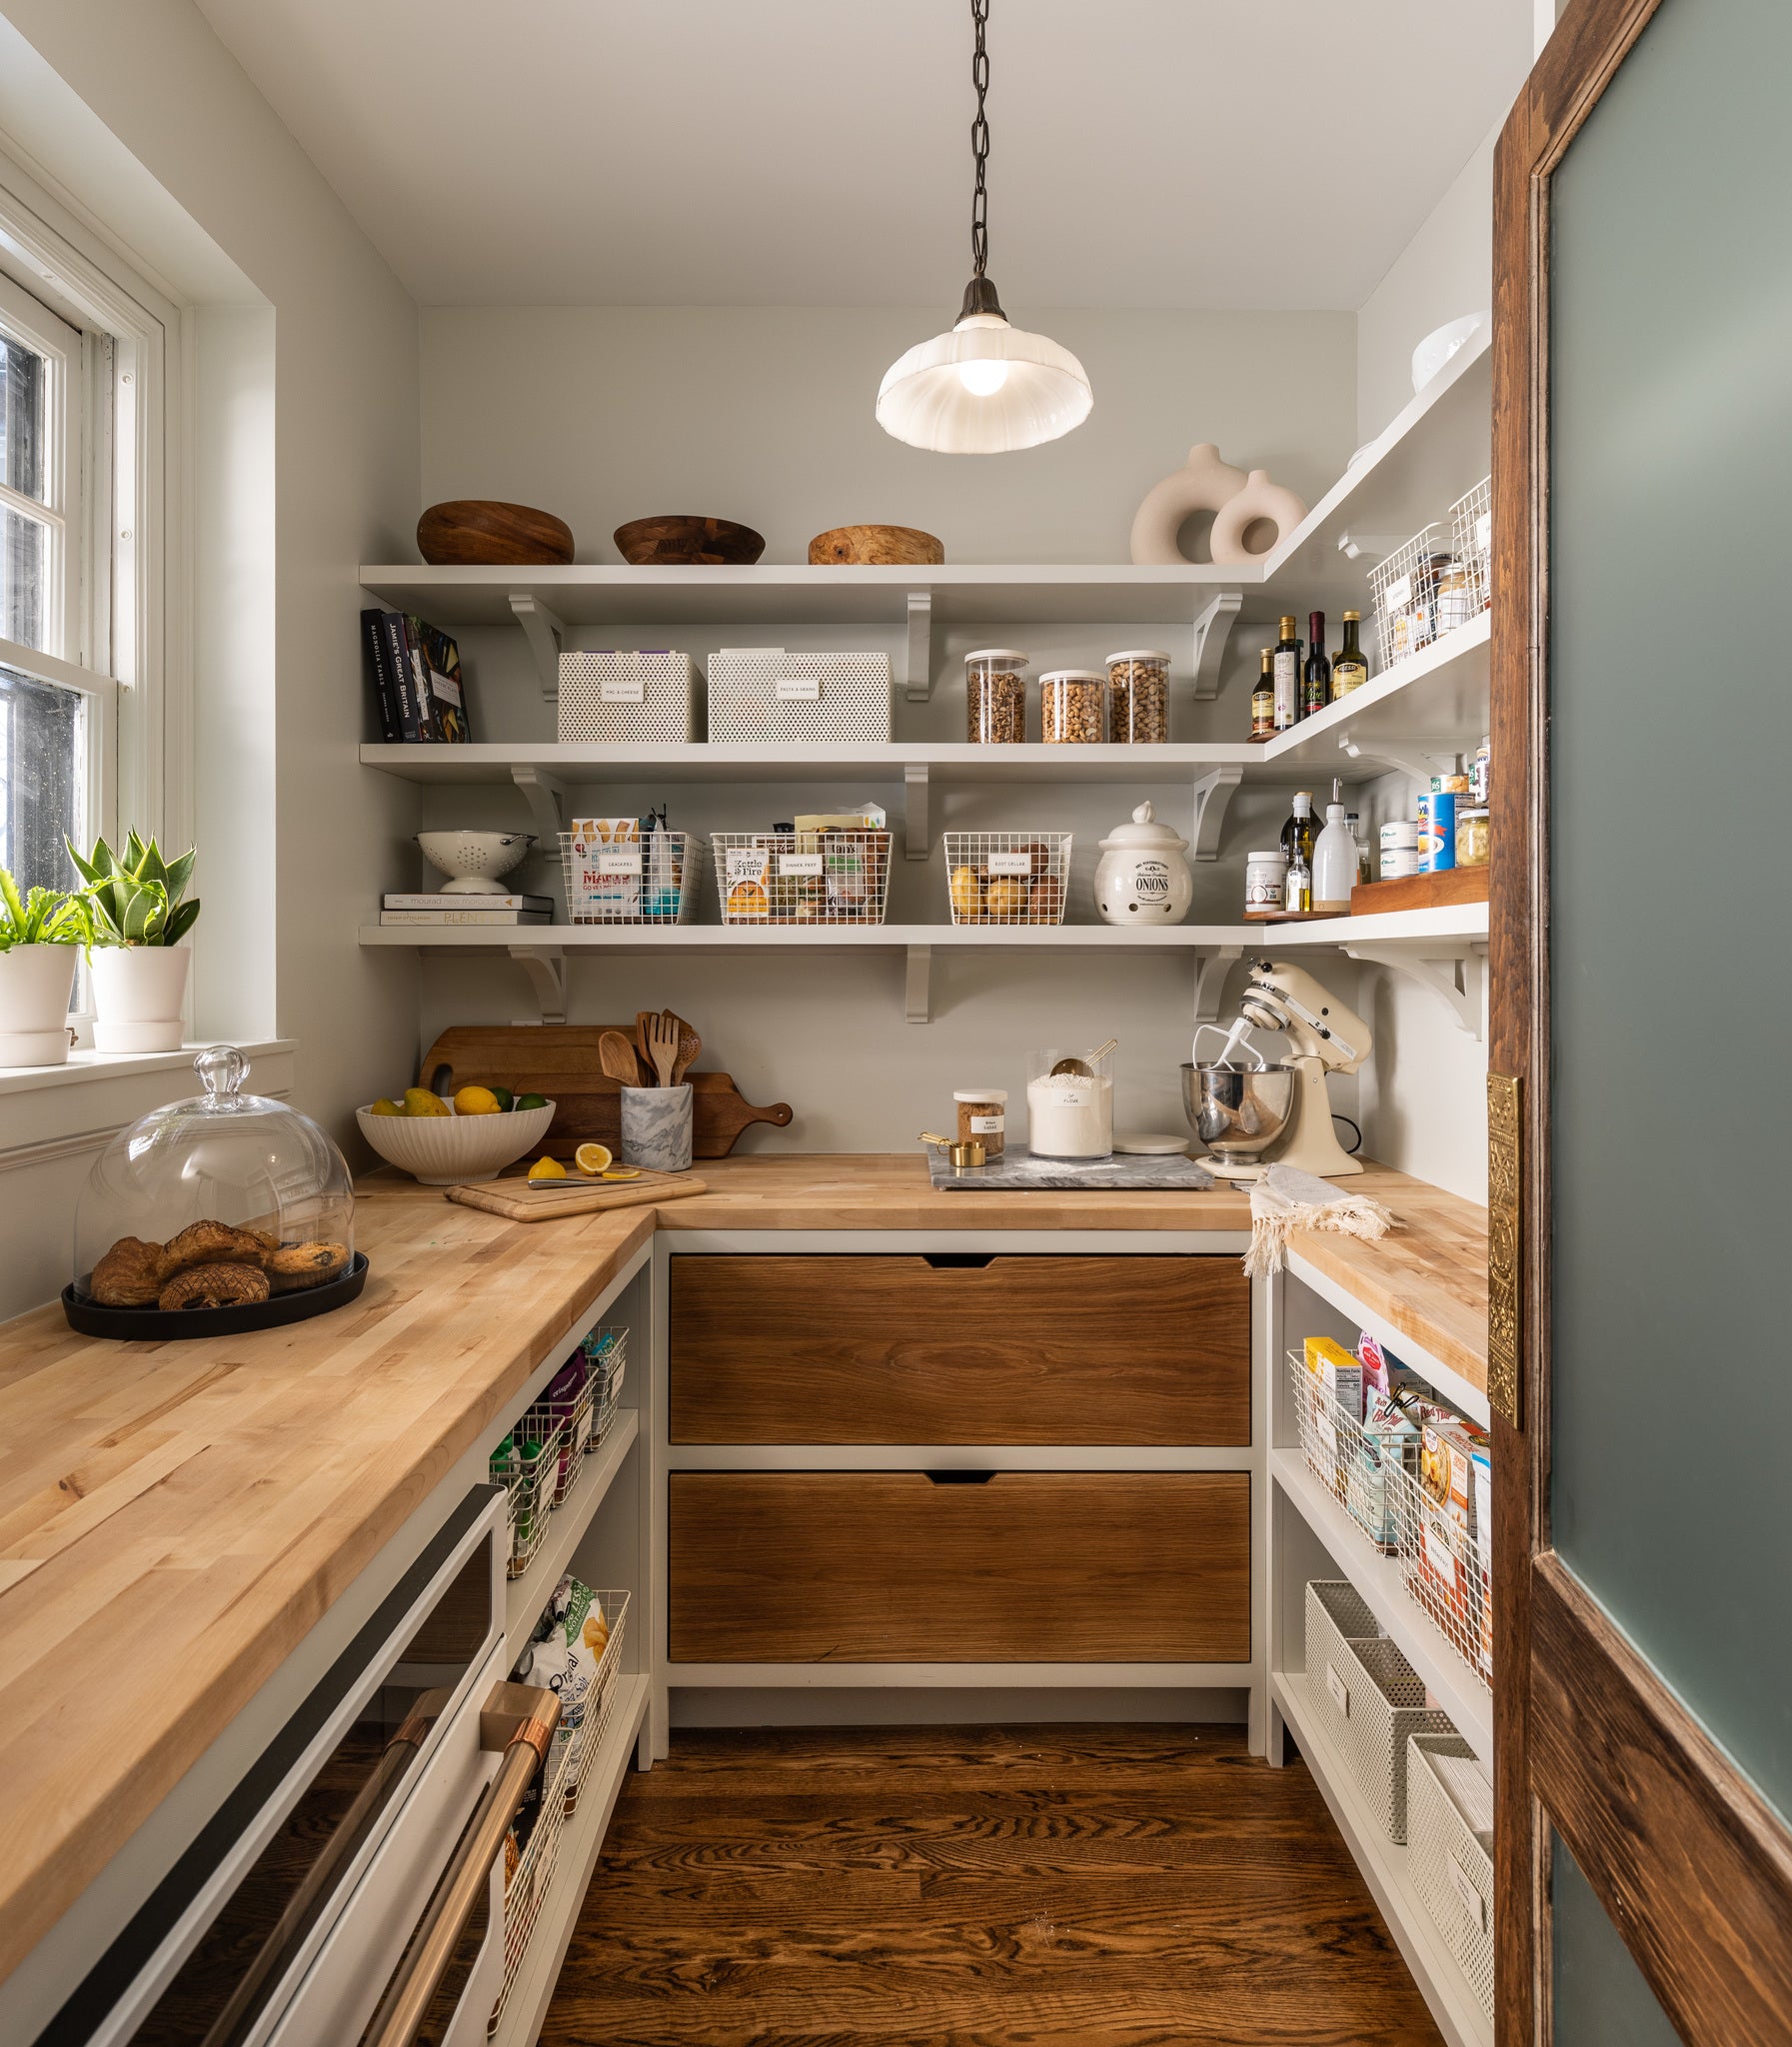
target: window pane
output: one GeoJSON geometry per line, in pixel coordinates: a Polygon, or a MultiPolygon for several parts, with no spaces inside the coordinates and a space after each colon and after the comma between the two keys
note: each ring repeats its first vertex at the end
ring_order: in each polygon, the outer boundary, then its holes
{"type": "Polygon", "coordinates": [[[48,558],[46,529],[37,521],[10,509],[0,509],[0,636],[20,645],[48,652],[46,636],[46,590],[48,558]]]}
{"type": "Polygon", "coordinates": [[[28,496],[47,503],[45,450],[48,367],[43,357],[0,332],[0,481],[28,496]]]}
{"type": "Polygon", "coordinates": [[[63,842],[65,834],[80,844],[86,837],[85,803],[86,701],[80,694],[37,681],[0,667],[0,863],[12,872],[22,891],[32,886],[69,888],[76,879],[63,842]]]}

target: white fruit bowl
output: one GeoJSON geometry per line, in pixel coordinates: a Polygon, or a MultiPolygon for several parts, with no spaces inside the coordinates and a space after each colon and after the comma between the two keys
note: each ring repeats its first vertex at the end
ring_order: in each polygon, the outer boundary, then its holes
{"type": "Polygon", "coordinates": [[[542,1108],[480,1114],[414,1117],[375,1115],[368,1106],[356,1109],[362,1134],[380,1156],[428,1185],[448,1185],[489,1178],[534,1148],[546,1135],[557,1109],[553,1100],[542,1108]]]}
{"type": "Polygon", "coordinates": [[[534,841],[534,835],[488,831],[433,831],[416,834],[416,842],[431,864],[449,878],[440,894],[503,894],[498,881],[522,863],[534,841]]]}

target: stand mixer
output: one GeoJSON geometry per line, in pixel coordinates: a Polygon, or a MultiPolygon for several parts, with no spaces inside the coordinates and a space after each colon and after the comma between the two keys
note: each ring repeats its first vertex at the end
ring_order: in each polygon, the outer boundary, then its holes
{"type": "Polygon", "coordinates": [[[1268,1157],[1323,1177],[1353,1175],[1365,1168],[1342,1149],[1334,1133],[1326,1083],[1328,1072],[1355,1073],[1369,1056],[1373,1041],[1368,1025],[1303,969],[1289,962],[1261,960],[1249,964],[1239,1023],[1228,1036],[1226,1052],[1216,1066],[1194,1063],[1184,1069],[1185,1104],[1198,1134],[1212,1147],[1208,1168],[1226,1177],[1255,1178],[1268,1157]],[[1288,1034],[1290,1049],[1279,1065],[1253,1072],[1234,1069],[1228,1063],[1232,1046],[1246,1025],[1288,1034]]]}

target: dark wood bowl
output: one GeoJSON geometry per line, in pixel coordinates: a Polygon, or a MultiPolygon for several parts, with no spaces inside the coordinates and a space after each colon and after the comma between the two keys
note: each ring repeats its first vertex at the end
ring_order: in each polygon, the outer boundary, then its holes
{"type": "Polygon", "coordinates": [[[467,566],[572,564],[575,550],[571,529],[553,514],[503,501],[448,501],[428,508],[418,523],[417,544],[426,564],[467,566]]]}
{"type": "Polygon", "coordinates": [[[912,566],[942,565],[945,559],[942,541],[921,530],[886,525],[861,525],[832,529],[817,536],[809,543],[808,558],[811,565],[874,565],[912,566]]]}
{"type": "Polygon", "coordinates": [[[615,529],[614,542],[628,564],[639,566],[688,564],[749,565],[759,562],[768,544],[763,536],[747,526],[725,519],[684,515],[662,515],[635,520],[615,529]]]}

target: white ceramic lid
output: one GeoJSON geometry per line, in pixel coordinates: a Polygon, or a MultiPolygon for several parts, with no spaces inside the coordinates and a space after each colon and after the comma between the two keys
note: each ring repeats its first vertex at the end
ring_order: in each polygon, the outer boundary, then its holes
{"type": "Polygon", "coordinates": [[[1147,848],[1185,850],[1189,843],[1170,827],[1154,822],[1153,805],[1147,800],[1134,809],[1131,822],[1118,827],[1099,843],[1103,851],[1125,848],[1147,848]]]}
{"type": "Polygon", "coordinates": [[[1109,665],[1122,662],[1139,662],[1169,665],[1172,659],[1168,652],[1160,650],[1127,650],[1108,655],[1105,659],[1109,665]]]}
{"type": "Polygon", "coordinates": [[[979,663],[994,663],[1006,668],[1023,668],[1029,665],[1030,657],[1020,651],[992,648],[969,652],[964,658],[966,667],[979,663]]]}
{"type": "Polygon", "coordinates": [[[1255,851],[1247,853],[1247,863],[1263,863],[1276,862],[1286,865],[1287,854],[1278,848],[1255,851]]]}
{"type": "Polygon", "coordinates": [[[1187,1137],[1166,1132],[1116,1131],[1113,1137],[1113,1148],[1116,1153],[1139,1155],[1161,1155],[1186,1154],[1191,1140],[1187,1137]]]}
{"type": "Polygon", "coordinates": [[[1064,669],[1042,673],[1038,679],[1041,685],[1064,681],[1082,681],[1100,684],[1105,680],[1103,672],[1079,669],[1064,669]]]}
{"type": "Polygon", "coordinates": [[[975,1103],[985,1101],[1004,1103],[1008,1098],[1007,1090],[1003,1088],[989,1087],[987,1088],[969,1088],[954,1090],[952,1098],[956,1101],[975,1103]]]}

